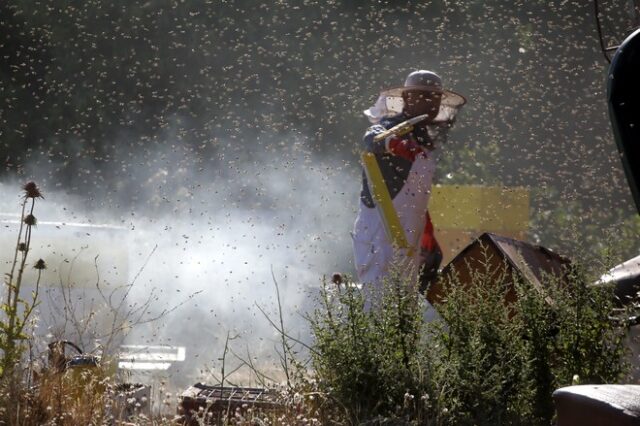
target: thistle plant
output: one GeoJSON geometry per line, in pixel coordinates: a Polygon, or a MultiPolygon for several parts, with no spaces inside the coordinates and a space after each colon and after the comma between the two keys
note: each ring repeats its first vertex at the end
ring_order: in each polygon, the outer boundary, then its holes
{"type": "Polygon", "coordinates": [[[29,182],[22,187],[24,192],[21,204],[21,214],[17,240],[10,270],[5,276],[5,297],[1,306],[2,314],[0,321],[0,348],[2,352],[0,360],[0,380],[4,381],[8,377],[12,376],[21,358],[24,347],[23,343],[28,337],[24,331],[38,303],[39,286],[42,272],[46,267],[44,260],[40,259],[33,266],[37,271],[37,280],[30,300],[25,299],[22,293],[22,286],[32,239],[32,232],[37,223],[34,213],[36,200],[43,197],[35,182],[29,182]]]}

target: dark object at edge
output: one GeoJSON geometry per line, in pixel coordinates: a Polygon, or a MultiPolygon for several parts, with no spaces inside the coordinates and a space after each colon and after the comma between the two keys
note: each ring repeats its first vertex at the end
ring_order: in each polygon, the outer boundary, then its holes
{"type": "Polygon", "coordinates": [[[617,265],[610,270],[594,285],[612,285],[616,296],[622,305],[625,305],[632,301],[640,290],[640,255],[617,265]]]}
{"type": "Polygon", "coordinates": [[[626,175],[637,209],[640,215],[640,77],[640,28],[634,32],[621,44],[612,60],[608,76],[608,97],[609,113],[614,135],[626,175]]]}
{"type": "Polygon", "coordinates": [[[553,393],[553,398],[556,405],[558,426],[591,426],[610,425],[625,426],[640,425],[640,386],[636,385],[582,385],[560,388],[553,393]]]}

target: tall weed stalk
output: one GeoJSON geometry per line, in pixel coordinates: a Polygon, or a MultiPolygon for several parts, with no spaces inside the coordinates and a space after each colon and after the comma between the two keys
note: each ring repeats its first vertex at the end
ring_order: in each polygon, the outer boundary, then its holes
{"type": "Polygon", "coordinates": [[[41,258],[34,265],[38,272],[34,290],[29,301],[23,294],[23,280],[31,245],[32,232],[37,222],[34,212],[37,199],[43,198],[35,183],[29,182],[23,186],[24,193],[22,198],[20,220],[14,255],[9,272],[5,274],[4,297],[0,308],[2,312],[0,319],[0,382],[2,399],[0,407],[3,411],[3,416],[12,416],[11,411],[18,414],[21,410],[9,410],[7,404],[18,404],[19,398],[19,378],[21,360],[26,347],[25,343],[29,337],[27,331],[32,314],[38,303],[40,281],[42,272],[45,267],[45,262],[41,258]]]}

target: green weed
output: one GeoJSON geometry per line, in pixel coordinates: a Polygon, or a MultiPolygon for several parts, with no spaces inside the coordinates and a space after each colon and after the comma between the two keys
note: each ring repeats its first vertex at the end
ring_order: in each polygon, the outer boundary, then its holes
{"type": "Polygon", "coordinates": [[[455,272],[442,279],[447,299],[437,306],[441,318],[426,324],[423,320],[424,305],[414,283],[395,270],[383,285],[382,303],[368,310],[363,293],[355,284],[347,282],[339,287],[323,285],[319,306],[310,320],[315,340],[312,355],[313,373],[321,391],[335,401],[344,422],[350,424],[379,424],[392,423],[438,425],[493,425],[550,424],[555,416],[551,393],[559,387],[579,383],[617,382],[628,369],[624,359],[626,349],[623,342],[626,331],[625,316],[614,317],[615,299],[611,289],[589,286],[590,279],[579,265],[570,266],[561,277],[545,276],[543,291],[511,274],[505,264],[496,266],[489,258],[473,271],[470,283],[461,283],[455,272]],[[515,285],[518,296],[516,302],[506,303],[505,296],[509,285],[515,285]]]}

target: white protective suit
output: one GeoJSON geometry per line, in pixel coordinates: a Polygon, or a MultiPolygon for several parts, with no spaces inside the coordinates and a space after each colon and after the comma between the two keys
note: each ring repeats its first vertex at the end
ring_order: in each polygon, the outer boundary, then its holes
{"type": "MultiPolygon", "coordinates": [[[[419,272],[420,243],[426,220],[426,214],[431,193],[432,182],[441,148],[440,146],[446,137],[446,130],[438,126],[430,126],[429,134],[433,143],[432,150],[427,150],[416,156],[412,162],[407,162],[410,168],[400,189],[395,191],[391,191],[392,201],[405,234],[407,241],[412,248],[412,256],[408,257],[408,251],[395,249],[388,239],[378,210],[370,201],[366,204],[365,197],[361,196],[358,215],[354,224],[353,243],[355,266],[359,282],[363,285],[363,290],[368,301],[375,300],[380,293],[384,277],[387,275],[392,264],[400,266],[407,274],[407,279],[415,280],[419,272]]],[[[368,133],[381,131],[397,124],[403,118],[395,111],[389,111],[383,99],[379,99],[365,114],[374,125],[369,129],[368,133]]],[[[379,164],[383,163],[385,154],[376,154],[379,164]]],[[[396,175],[384,179],[396,179],[396,175]]]]}
{"type": "Polygon", "coordinates": [[[418,258],[420,254],[420,241],[425,224],[427,207],[431,193],[432,180],[436,169],[437,159],[440,149],[436,149],[425,156],[421,155],[413,162],[407,179],[401,190],[392,200],[409,244],[413,249],[413,255],[408,259],[406,251],[394,253],[394,249],[387,237],[378,210],[367,206],[360,200],[358,215],[354,224],[353,239],[355,266],[359,282],[365,285],[372,285],[379,291],[382,281],[396,255],[399,262],[408,262],[404,265],[413,278],[417,277],[418,271],[418,258]]]}

